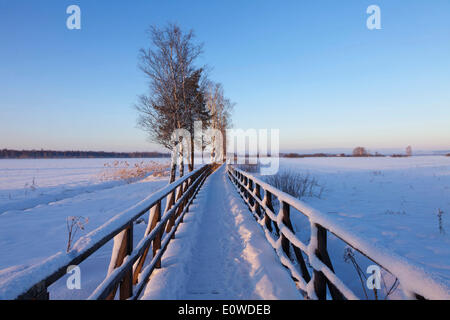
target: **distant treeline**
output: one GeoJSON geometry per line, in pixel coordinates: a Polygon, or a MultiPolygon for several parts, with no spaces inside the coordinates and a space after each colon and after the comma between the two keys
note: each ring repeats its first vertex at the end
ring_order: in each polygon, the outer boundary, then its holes
{"type": "Polygon", "coordinates": [[[339,156],[344,157],[347,155],[343,154],[331,154],[321,153],[307,154],[289,153],[283,153],[279,156],[286,158],[298,158],[317,157],[337,157],[339,156]]]}
{"type": "Polygon", "coordinates": [[[170,154],[166,153],[152,152],[133,152],[129,153],[123,152],[120,153],[116,152],[88,151],[64,151],[42,150],[12,150],[4,149],[0,151],[0,159],[29,159],[68,158],[161,158],[170,157],[170,154]]]}
{"type": "MultiPolygon", "coordinates": [[[[360,154],[351,154],[339,153],[335,154],[325,153],[301,154],[297,153],[281,153],[280,152],[279,157],[284,158],[301,158],[322,157],[385,157],[387,156],[379,153],[372,154],[368,153],[360,154]]],[[[404,155],[397,155],[395,154],[391,156],[394,157],[401,156],[403,157],[407,157],[404,155]]],[[[250,157],[247,153],[244,158],[248,158],[250,157]]],[[[264,156],[267,157],[272,157],[272,155],[268,154],[270,155],[264,156]]],[[[237,159],[237,155],[235,153],[234,158],[237,159]]]]}
{"type": "Polygon", "coordinates": [[[354,155],[353,154],[349,155],[344,153],[333,154],[321,153],[308,154],[288,153],[284,153],[279,156],[286,158],[299,158],[320,157],[384,157],[386,156],[378,153],[374,154],[354,155]]]}
{"type": "MultiPolygon", "coordinates": [[[[368,153],[358,154],[346,154],[342,153],[334,154],[319,153],[311,154],[286,153],[280,154],[281,157],[288,158],[298,158],[319,157],[387,157],[387,155],[385,155],[378,153],[372,154],[368,153]]],[[[389,156],[394,158],[401,157],[409,157],[408,155],[402,154],[393,154],[389,156]]]]}

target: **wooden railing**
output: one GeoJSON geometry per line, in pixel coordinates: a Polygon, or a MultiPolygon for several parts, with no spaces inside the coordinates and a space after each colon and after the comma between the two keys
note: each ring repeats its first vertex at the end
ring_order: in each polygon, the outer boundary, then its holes
{"type": "Polygon", "coordinates": [[[114,238],[114,247],[111,259],[108,275],[89,297],[89,299],[114,299],[117,294],[120,299],[137,299],[141,293],[155,268],[161,268],[161,258],[171,239],[173,239],[178,226],[182,221],[192,202],[206,178],[215,169],[216,165],[210,164],[188,174],[171,184],[155,193],[136,205],[118,215],[102,226],[78,240],[73,249],[68,253],[60,253],[38,265],[29,268],[12,277],[0,290],[0,299],[49,299],[48,287],[53,283],[65,275],[69,266],[78,265],[108,242],[114,238]],[[133,247],[133,227],[136,220],[150,210],[147,228],[144,236],[137,245],[133,247]],[[165,200],[165,211],[161,214],[163,202],[165,200]],[[145,264],[150,252],[149,262],[145,264]]]}
{"type": "Polygon", "coordinates": [[[282,264],[288,269],[297,286],[306,298],[323,300],[330,298],[338,300],[343,299],[359,299],[335,273],[327,248],[327,233],[332,234],[388,272],[398,279],[406,297],[413,299],[450,299],[450,290],[423,270],[413,266],[405,259],[372,244],[366,240],[355,235],[344,227],[338,226],[330,217],[315,210],[299,200],[277,189],[254,176],[227,164],[227,174],[230,179],[264,231],[267,239],[275,250],[282,264]],[[294,230],[291,220],[291,209],[295,209],[309,220],[311,233],[308,244],[302,242],[294,230]],[[275,214],[274,205],[275,200],[280,210],[275,214]]]}

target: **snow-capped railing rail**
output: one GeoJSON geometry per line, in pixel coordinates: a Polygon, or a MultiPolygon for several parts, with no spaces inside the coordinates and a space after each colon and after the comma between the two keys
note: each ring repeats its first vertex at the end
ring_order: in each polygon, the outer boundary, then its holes
{"type": "Polygon", "coordinates": [[[357,236],[343,226],[334,221],[328,216],[310,207],[303,202],[277,189],[254,176],[227,164],[227,172],[228,176],[265,232],[266,237],[275,250],[283,265],[288,268],[299,289],[310,299],[319,299],[323,300],[327,298],[327,286],[332,299],[359,299],[335,273],[332,263],[327,250],[327,232],[331,233],[384,269],[396,277],[399,281],[405,296],[412,299],[450,299],[450,289],[441,283],[425,271],[401,257],[375,245],[363,238],[357,236]],[[311,235],[308,244],[303,243],[296,235],[292,226],[290,215],[291,207],[307,217],[311,225],[311,235]],[[275,200],[275,196],[279,203],[279,211],[276,215],[273,204],[275,200]],[[304,258],[305,254],[312,269],[312,277],[310,274],[304,258]]]}
{"type": "Polygon", "coordinates": [[[151,195],[139,203],[119,214],[100,227],[78,240],[71,251],[67,253],[60,252],[39,264],[26,269],[12,277],[0,288],[0,300],[11,299],[49,299],[48,287],[53,283],[65,275],[69,266],[77,265],[86,259],[109,241],[114,238],[114,246],[107,277],[103,281],[90,296],[89,299],[114,299],[119,288],[119,299],[135,299],[139,297],[154,269],[160,267],[161,258],[168,244],[173,237],[177,228],[203,183],[214,168],[214,164],[209,164],[188,174],[171,184],[151,195]],[[136,220],[150,210],[147,228],[143,238],[134,248],[133,243],[133,226],[136,220]],[[152,252],[152,256],[149,262],[145,264],[150,248],[152,252]],[[161,216],[161,206],[165,199],[165,211],[161,216]]]}

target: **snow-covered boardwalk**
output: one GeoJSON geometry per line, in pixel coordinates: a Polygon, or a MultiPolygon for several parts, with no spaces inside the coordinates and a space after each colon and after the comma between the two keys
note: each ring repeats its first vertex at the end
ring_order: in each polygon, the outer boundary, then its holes
{"type": "Polygon", "coordinates": [[[147,299],[301,299],[301,296],[290,276],[289,272],[281,265],[277,256],[265,237],[263,231],[256,222],[226,176],[224,165],[208,178],[176,233],[176,238],[170,244],[162,260],[162,268],[154,271],[142,298],[147,299]]]}

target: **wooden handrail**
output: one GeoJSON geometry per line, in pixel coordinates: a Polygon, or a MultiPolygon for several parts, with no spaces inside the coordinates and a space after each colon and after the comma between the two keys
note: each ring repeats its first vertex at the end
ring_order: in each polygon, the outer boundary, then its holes
{"type": "Polygon", "coordinates": [[[209,164],[188,174],[153,194],[134,206],[117,215],[103,225],[78,240],[69,253],[59,253],[36,265],[30,267],[9,278],[0,289],[0,300],[17,299],[49,299],[49,294],[47,288],[56,281],[65,275],[69,266],[79,264],[86,259],[109,241],[115,237],[113,253],[111,259],[109,274],[90,296],[89,299],[114,299],[117,290],[120,289],[119,299],[137,299],[144,288],[153,270],[160,267],[161,259],[164,252],[193,200],[207,177],[218,166],[214,164],[209,164]],[[133,228],[134,222],[150,210],[147,229],[144,238],[133,248],[133,228]],[[152,247],[152,259],[148,265],[144,267],[145,260],[152,247]],[[161,216],[161,203],[165,198],[167,204],[165,212],[161,216]]]}
{"type": "Polygon", "coordinates": [[[441,283],[430,274],[416,266],[411,265],[406,259],[373,244],[363,238],[359,237],[330,217],[310,207],[303,202],[281,191],[260,179],[231,165],[227,165],[227,172],[228,176],[264,231],[267,239],[275,250],[282,264],[289,269],[292,277],[305,297],[312,299],[327,299],[327,286],[332,299],[359,299],[336,275],[327,250],[327,232],[332,234],[382,268],[396,277],[399,281],[405,294],[408,298],[421,299],[450,299],[450,289],[441,283]],[[292,207],[308,218],[311,226],[311,233],[308,245],[303,242],[296,235],[291,222],[290,213],[292,207]],[[276,214],[273,205],[273,197],[277,197],[280,207],[276,214]],[[312,270],[312,277],[307,267],[304,256],[306,257],[312,270]],[[428,290],[432,286],[433,290],[428,290]]]}

